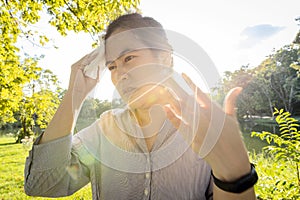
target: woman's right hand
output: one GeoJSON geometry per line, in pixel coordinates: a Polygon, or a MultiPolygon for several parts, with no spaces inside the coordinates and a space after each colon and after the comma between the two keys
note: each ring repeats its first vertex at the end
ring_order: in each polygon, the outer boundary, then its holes
{"type": "Polygon", "coordinates": [[[97,55],[93,54],[93,52],[91,52],[83,57],[78,61],[71,66],[71,72],[68,90],[67,92],[72,95],[72,99],[77,101],[72,101],[78,103],[75,103],[80,105],[74,105],[77,109],[87,96],[94,88],[99,81],[99,72],[96,79],[91,78],[85,75],[84,72],[84,68],[89,64],[95,59],[97,55]]]}
{"type": "Polygon", "coordinates": [[[96,79],[94,79],[89,77],[84,74],[84,70],[85,66],[95,59],[96,55],[92,53],[88,54],[72,65],[70,78],[69,85],[67,92],[62,100],[62,101],[54,116],[46,129],[40,142],[41,143],[45,143],[65,136],[69,134],[73,131],[75,123],[79,113],[80,107],[87,96],[96,85],[99,80],[99,74],[96,79]]]}

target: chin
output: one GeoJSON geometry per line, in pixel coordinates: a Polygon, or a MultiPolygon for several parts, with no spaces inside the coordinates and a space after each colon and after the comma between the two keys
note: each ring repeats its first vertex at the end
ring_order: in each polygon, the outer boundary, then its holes
{"type": "Polygon", "coordinates": [[[152,86],[148,87],[142,87],[138,89],[133,90],[129,91],[131,92],[123,93],[122,98],[127,104],[131,109],[150,109],[153,105],[157,103],[159,95],[154,92],[156,90],[153,90],[152,86]]]}

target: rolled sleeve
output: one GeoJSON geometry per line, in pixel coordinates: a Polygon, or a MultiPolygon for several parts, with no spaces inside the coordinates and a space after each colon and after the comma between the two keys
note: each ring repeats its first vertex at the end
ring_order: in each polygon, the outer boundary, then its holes
{"type": "Polygon", "coordinates": [[[72,134],[46,143],[39,144],[42,135],[37,138],[26,160],[24,175],[25,175],[25,182],[24,187],[26,194],[33,196],[40,196],[51,197],[68,196],[78,190],[89,182],[89,171],[87,167],[79,161],[77,154],[72,152],[72,134]],[[75,168],[77,172],[73,172],[75,168]],[[72,175],[76,173],[76,176],[72,175]]]}
{"type": "Polygon", "coordinates": [[[32,158],[31,157],[32,166],[31,164],[31,169],[45,171],[43,170],[53,169],[65,164],[71,159],[71,154],[70,154],[72,146],[72,136],[71,134],[69,135],[50,142],[36,145],[37,144],[34,144],[30,154],[32,158]]]}

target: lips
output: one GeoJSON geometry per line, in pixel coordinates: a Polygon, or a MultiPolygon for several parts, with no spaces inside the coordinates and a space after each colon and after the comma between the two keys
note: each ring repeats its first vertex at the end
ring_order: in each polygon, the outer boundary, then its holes
{"type": "Polygon", "coordinates": [[[128,100],[131,95],[135,92],[137,88],[133,87],[127,87],[123,85],[120,87],[118,87],[119,92],[122,97],[126,100],[128,100]]]}

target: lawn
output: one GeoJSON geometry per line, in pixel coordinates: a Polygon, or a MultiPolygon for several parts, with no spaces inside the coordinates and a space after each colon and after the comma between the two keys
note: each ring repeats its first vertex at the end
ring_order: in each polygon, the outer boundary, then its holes
{"type": "MultiPolygon", "coordinates": [[[[252,151],[265,144],[258,144],[258,138],[251,138],[248,134],[244,134],[245,143],[251,153],[250,154],[251,161],[255,163],[257,171],[260,177],[258,182],[255,187],[257,196],[259,200],[266,199],[272,199],[276,200],[287,199],[299,199],[300,197],[299,193],[300,185],[297,184],[297,170],[295,165],[288,161],[277,161],[271,156],[261,153],[257,154],[252,151]],[[248,144],[251,140],[254,144],[248,144]]],[[[50,200],[51,198],[28,197],[24,192],[23,187],[23,177],[24,163],[28,153],[29,148],[24,148],[23,144],[14,144],[14,138],[8,137],[0,137],[0,156],[1,162],[0,171],[1,169],[0,178],[0,200],[27,199],[46,199],[50,200]]],[[[90,185],[88,185],[70,197],[58,198],[59,199],[69,200],[78,199],[92,199],[90,185]]]]}
{"type": "MultiPolygon", "coordinates": [[[[14,144],[14,138],[6,137],[2,137],[4,138],[0,138],[0,159],[1,163],[0,168],[1,173],[0,174],[0,200],[11,200],[18,199],[22,200],[27,199],[52,199],[48,198],[28,197],[24,192],[23,187],[23,180],[24,182],[23,173],[25,160],[28,154],[28,149],[25,149],[22,144],[14,144]]],[[[91,194],[91,189],[89,184],[87,186],[81,189],[81,190],[69,197],[59,198],[58,199],[66,200],[83,199],[92,199],[91,194]]]]}
{"type": "MultiPolygon", "coordinates": [[[[1,163],[0,170],[1,171],[0,178],[0,200],[15,199],[21,199],[19,200],[28,199],[52,199],[50,198],[46,198],[30,197],[25,194],[23,188],[23,181],[24,183],[23,173],[25,160],[28,154],[29,148],[24,146],[23,144],[15,144],[15,139],[12,137],[7,137],[3,136],[5,137],[0,137],[0,159],[1,163]]],[[[91,199],[91,189],[90,185],[88,185],[70,197],[58,198],[63,200],[74,199],[91,199]]],[[[261,148],[263,142],[256,138],[251,138],[249,134],[244,134],[244,139],[247,144],[247,147],[250,151],[261,148]]],[[[82,126],[86,126],[84,123],[82,126]]]]}

